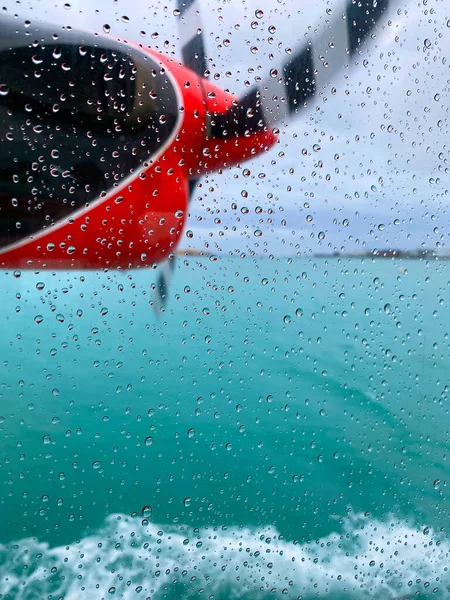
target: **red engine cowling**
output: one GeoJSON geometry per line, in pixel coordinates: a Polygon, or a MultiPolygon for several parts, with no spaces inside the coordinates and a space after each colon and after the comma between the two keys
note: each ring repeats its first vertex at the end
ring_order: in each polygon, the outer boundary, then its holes
{"type": "MultiPolygon", "coordinates": [[[[75,268],[79,269],[130,268],[149,266],[168,257],[174,250],[182,233],[187,214],[189,179],[235,164],[263,152],[276,142],[273,132],[265,131],[249,135],[224,139],[208,138],[208,115],[225,113],[234,102],[232,96],[171,59],[150,50],[123,42],[115,42],[122,48],[128,48],[144,57],[152,57],[176,91],[179,112],[176,125],[171,134],[141,166],[122,179],[100,199],[96,200],[32,234],[4,247],[0,252],[0,264],[5,268],[59,269],[75,268]]],[[[47,33],[52,31],[51,26],[47,26],[47,33]]],[[[14,48],[13,36],[9,41],[14,48]]]]}

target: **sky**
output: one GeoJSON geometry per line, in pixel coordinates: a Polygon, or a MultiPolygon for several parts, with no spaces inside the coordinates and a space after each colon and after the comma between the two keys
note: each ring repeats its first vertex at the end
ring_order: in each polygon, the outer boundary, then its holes
{"type": "MultiPolygon", "coordinates": [[[[221,174],[212,174],[203,179],[190,205],[190,213],[181,247],[220,252],[286,255],[339,252],[361,252],[376,248],[431,248],[450,253],[449,194],[449,65],[445,51],[450,25],[450,7],[437,0],[412,1],[400,0],[394,4],[372,42],[337,75],[329,88],[324,89],[296,119],[282,124],[278,144],[265,155],[221,174]]],[[[315,31],[329,14],[342,14],[345,2],[334,0],[310,2],[294,0],[200,0],[203,29],[210,70],[219,77],[216,82],[240,96],[246,89],[245,81],[254,81],[255,76],[267,77],[269,70],[286,59],[286,49],[305,44],[306,35],[314,39],[315,31]]],[[[128,37],[181,59],[178,41],[179,22],[174,1],[146,3],[112,0],[58,2],[46,0],[6,2],[7,10],[24,18],[36,17],[101,32],[105,23],[111,27],[110,35],[128,37]]]]}

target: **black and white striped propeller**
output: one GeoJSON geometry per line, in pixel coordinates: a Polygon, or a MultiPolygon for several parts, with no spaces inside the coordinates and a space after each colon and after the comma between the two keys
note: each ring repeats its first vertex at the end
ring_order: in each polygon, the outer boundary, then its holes
{"type": "MultiPolygon", "coordinates": [[[[274,126],[286,121],[301,111],[316,94],[328,86],[342,68],[350,64],[351,57],[355,56],[386,13],[393,0],[349,0],[342,11],[335,11],[335,16],[326,20],[320,32],[305,42],[278,68],[272,68],[269,75],[249,91],[225,114],[211,115],[208,130],[212,137],[222,138],[228,136],[244,135],[246,131],[254,132],[274,126]]],[[[184,63],[203,76],[206,70],[206,61],[199,7],[199,0],[177,0],[181,19],[180,38],[184,63]]]]}
{"type": "MultiPolygon", "coordinates": [[[[209,115],[207,126],[209,136],[220,139],[254,133],[284,123],[305,108],[314,96],[327,88],[336,76],[351,60],[374,33],[395,0],[348,0],[342,11],[335,11],[332,17],[326,19],[320,31],[311,39],[302,42],[299,46],[279,68],[272,68],[268,76],[252,88],[225,113],[209,115]]],[[[180,22],[179,31],[183,63],[202,77],[207,76],[207,64],[200,9],[200,0],[177,0],[180,22]]],[[[160,271],[157,292],[160,296],[157,306],[164,306],[175,259],[170,259],[171,269],[163,265],[160,271]]],[[[197,179],[190,180],[191,196],[196,186],[197,179]]]]}

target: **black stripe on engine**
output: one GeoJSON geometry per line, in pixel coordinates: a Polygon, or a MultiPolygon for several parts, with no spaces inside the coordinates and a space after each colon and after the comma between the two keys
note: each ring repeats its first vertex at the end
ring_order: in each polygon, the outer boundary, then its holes
{"type": "Polygon", "coordinates": [[[356,0],[352,0],[347,8],[346,15],[350,48],[350,54],[356,53],[360,45],[370,33],[383,13],[387,10],[389,4],[389,0],[356,0]]]}
{"type": "Polygon", "coordinates": [[[185,13],[196,0],[178,0],[177,5],[178,3],[178,8],[180,12],[181,16],[185,13]]]}
{"type": "Polygon", "coordinates": [[[202,35],[196,35],[182,48],[183,64],[204,78],[207,67],[206,63],[205,52],[202,35]]]}
{"type": "Polygon", "coordinates": [[[313,63],[311,46],[307,46],[295,57],[285,64],[284,69],[285,85],[290,113],[294,112],[309,98],[315,94],[315,84],[313,76],[313,63]]]}

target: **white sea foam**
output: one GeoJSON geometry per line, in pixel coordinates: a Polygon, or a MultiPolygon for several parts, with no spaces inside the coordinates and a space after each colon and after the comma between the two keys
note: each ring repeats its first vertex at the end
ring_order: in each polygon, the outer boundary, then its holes
{"type": "Polygon", "coordinates": [[[420,597],[449,598],[450,576],[449,569],[450,545],[431,530],[412,527],[406,523],[393,520],[382,522],[360,516],[351,517],[335,528],[340,530],[317,540],[300,543],[285,539],[274,529],[269,527],[259,530],[244,528],[202,528],[161,526],[121,515],[111,515],[97,532],[70,546],[51,547],[33,539],[24,539],[0,548],[0,598],[19,600],[45,598],[71,600],[112,598],[187,598],[199,595],[205,598],[253,598],[276,597],[327,598],[388,599],[420,593],[420,597]]]}

